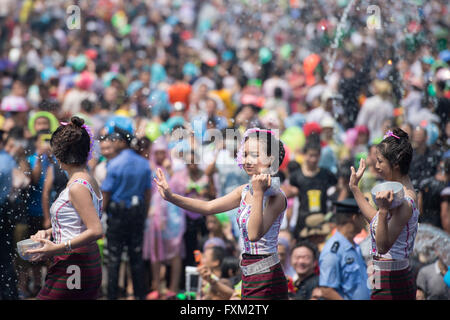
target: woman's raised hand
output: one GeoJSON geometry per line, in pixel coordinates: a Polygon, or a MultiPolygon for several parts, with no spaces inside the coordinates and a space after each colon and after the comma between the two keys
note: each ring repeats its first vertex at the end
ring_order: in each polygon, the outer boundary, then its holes
{"type": "Polygon", "coordinates": [[[384,190],[386,191],[381,191],[376,193],[376,203],[378,207],[380,210],[382,209],[386,211],[388,211],[390,208],[394,199],[394,192],[391,190],[384,190]]]}
{"type": "Polygon", "coordinates": [[[158,190],[162,197],[166,200],[170,200],[172,193],[164,175],[164,174],[160,168],[159,167],[156,171],[156,176],[158,177],[153,179],[157,185],[158,190]]]}
{"type": "Polygon", "coordinates": [[[270,186],[271,184],[271,178],[270,174],[260,174],[258,175],[253,175],[251,180],[252,186],[254,191],[260,191],[264,193],[270,186]]]}
{"type": "Polygon", "coordinates": [[[358,184],[361,178],[362,177],[366,167],[365,161],[362,157],[362,159],[360,159],[360,162],[359,167],[357,172],[353,166],[351,166],[351,174],[349,182],[349,187],[351,191],[358,189],[358,184]]]}

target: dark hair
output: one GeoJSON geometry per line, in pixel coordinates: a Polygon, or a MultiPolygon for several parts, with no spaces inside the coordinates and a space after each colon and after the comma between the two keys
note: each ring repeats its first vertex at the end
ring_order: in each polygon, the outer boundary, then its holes
{"type": "Polygon", "coordinates": [[[283,183],[286,179],[286,174],[284,172],[280,171],[278,171],[276,175],[275,173],[275,177],[279,177],[280,179],[280,183],[283,184],[283,183]]]}
{"type": "Polygon", "coordinates": [[[280,87],[276,87],[274,90],[274,97],[277,98],[281,98],[283,96],[283,92],[281,88],[280,87]]]}
{"type": "Polygon", "coordinates": [[[275,76],[282,77],[284,73],[282,68],[281,67],[277,67],[275,68],[274,68],[273,72],[273,76],[275,76]]]}
{"type": "Polygon", "coordinates": [[[223,86],[223,81],[221,77],[217,76],[214,81],[215,82],[216,90],[220,90],[223,89],[224,85],[223,86]]]}
{"type": "Polygon", "coordinates": [[[57,159],[59,161],[65,164],[81,165],[87,162],[90,149],[90,136],[84,127],[83,129],[84,120],[75,116],[71,118],[71,122],[66,125],[61,125],[53,134],[50,141],[53,153],[57,159]]]}
{"type": "Polygon", "coordinates": [[[219,266],[221,265],[226,255],[225,249],[221,247],[217,246],[214,246],[209,249],[212,249],[212,260],[215,261],[219,261],[219,266]]]}
{"type": "Polygon", "coordinates": [[[142,138],[132,140],[131,147],[136,153],[140,154],[145,151],[150,149],[151,141],[146,137],[140,137],[142,138]]]}
{"type": "Polygon", "coordinates": [[[36,140],[39,139],[40,136],[43,135],[51,134],[51,131],[48,129],[42,129],[44,130],[40,130],[36,133],[35,138],[36,140]]]}
{"type": "Polygon", "coordinates": [[[113,141],[121,141],[125,142],[127,147],[129,148],[135,137],[128,131],[116,125],[115,124],[113,131],[113,132],[111,135],[113,139],[113,141]]]}
{"type": "MultiPolygon", "coordinates": [[[[255,132],[251,132],[245,139],[244,143],[250,138],[257,138],[258,140],[262,139],[266,142],[265,145],[268,157],[269,156],[276,155],[277,153],[279,154],[278,161],[279,161],[276,170],[278,170],[285,157],[285,151],[283,143],[279,140],[272,134],[264,131],[257,131],[255,132]],[[271,148],[274,147],[274,149],[271,148]]],[[[272,163],[271,166],[273,165],[272,163]]]]}
{"type": "MultiPolygon", "coordinates": [[[[24,139],[24,131],[22,127],[18,126],[15,126],[11,128],[8,133],[8,138],[20,139],[24,139]]],[[[6,140],[8,140],[7,138],[6,140]]]]}
{"type": "Polygon", "coordinates": [[[166,110],[162,110],[159,115],[161,119],[162,122],[166,122],[170,117],[170,112],[166,110]]]}
{"type": "Polygon", "coordinates": [[[307,240],[303,240],[305,241],[300,241],[296,243],[294,247],[291,249],[290,254],[291,254],[291,256],[295,249],[302,247],[305,247],[309,249],[313,254],[313,257],[315,261],[318,257],[319,253],[317,246],[311,242],[307,240]]]}
{"type": "MultiPolygon", "coordinates": [[[[15,140],[16,143],[18,143],[23,146],[23,148],[25,151],[25,153],[29,153],[30,143],[29,141],[25,139],[24,135],[24,131],[22,127],[16,126],[12,128],[11,128],[4,139],[3,140],[4,145],[6,145],[11,139],[15,140]]],[[[4,134],[5,134],[5,131],[0,130],[0,143],[2,143],[2,139],[4,134]]]]}
{"type": "Polygon", "coordinates": [[[287,166],[289,174],[291,174],[296,171],[300,169],[301,169],[301,168],[300,164],[296,161],[294,160],[290,160],[292,161],[289,161],[287,166]]]}
{"type": "Polygon", "coordinates": [[[342,177],[347,180],[350,178],[351,174],[351,172],[352,160],[344,160],[339,164],[338,171],[338,176],[341,177],[342,177]]]}
{"type": "Polygon", "coordinates": [[[231,270],[234,276],[239,270],[239,259],[233,256],[229,255],[230,256],[225,256],[221,264],[221,273],[223,278],[228,278],[229,276],[229,271],[231,270]]]}
{"type": "Polygon", "coordinates": [[[45,100],[45,99],[38,103],[38,109],[44,111],[53,112],[57,110],[58,108],[58,103],[55,101],[49,100],[45,100]]]}
{"type": "Polygon", "coordinates": [[[408,174],[413,153],[413,149],[409,140],[408,134],[400,128],[395,128],[393,131],[393,135],[387,137],[381,142],[377,146],[377,148],[380,152],[389,162],[392,167],[398,163],[400,170],[401,174],[405,175],[408,174]],[[396,137],[392,136],[395,135],[396,137]]]}
{"type": "Polygon", "coordinates": [[[306,140],[305,147],[304,145],[303,152],[305,153],[309,150],[315,150],[319,152],[320,153],[321,152],[320,137],[317,133],[314,132],[310,134],[306,140]]]}
{"type": "Polygon", "coordinates": [[[173,75],[175,80],[179,81],[183,81],[184,79],[184,75],[182,71],[180,70],[176,70],[173,75]]]}
{"type": "Polygon", "coordinates": [[[94,104],[91,100],[87,99],[83,99],[81,103],[81,109],[88,113],[90,113],[92,112],[94,108],[94,104]]]}

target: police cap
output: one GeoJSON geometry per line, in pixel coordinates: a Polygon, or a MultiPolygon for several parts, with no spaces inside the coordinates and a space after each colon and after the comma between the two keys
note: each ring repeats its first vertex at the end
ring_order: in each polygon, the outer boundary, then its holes
{"type": "Polygon", "coordinates": [[[335,205],[335,213],[337,214],[342,213],[353,214],[358,213],[356,214],[361,214],[361,212],[359,208],[355,199],[353,198],[348,198],[341,201],[336,201],[332,203],[335,205]]]}

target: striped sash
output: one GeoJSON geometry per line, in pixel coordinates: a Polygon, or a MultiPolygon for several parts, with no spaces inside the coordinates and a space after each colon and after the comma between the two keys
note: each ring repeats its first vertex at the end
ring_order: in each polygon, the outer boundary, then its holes
{"type": "Polygon", "coordinates": [[[379,277],[378,284],[378,289],[372,289],[371,300],[416,300],[416,286],[414,277],[413,273],[409,267],[405,269],[392,271],[378,270],[376,275],[379,277]]]}
{"type": "MultiPolygon", "coordinates": [[[[270,271],[263,273],[246,276],[242,274],[242,300],[288,300],[288,292],[287,279],[280,263],[270,267],[270,271]]],[[[243,254],[241,263],[243,266],[247,266],[265,258],[265,256],[259,255],[255,255],[243,254]]]]}
{"type": "Polygon", "coordinates": [[[102,279],[101,259],[97,243],[95,242],[90,245],[75,249],[73,252],[56,255],[53,259],[53,263],[50,267],[47,274],[45,284],[38,295],[37,299],[42,300],[88,300],[97,299],[101,285],[102,279]],[[80,276],[78,281],[75,277],[80,276]]]}

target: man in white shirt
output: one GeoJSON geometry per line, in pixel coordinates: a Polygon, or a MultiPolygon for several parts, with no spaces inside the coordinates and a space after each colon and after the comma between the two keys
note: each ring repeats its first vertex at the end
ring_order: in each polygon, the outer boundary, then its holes
{"type": "Polygon", "coordinates": [[[375,95],[366,99],[359,112],[355,125],[365,125],[368,127],[370,134],[370,141],[378,137],[382,137],[384,133],[381,130],[383,122],[392,117],[394,108],[393,105],[389,99],[392,92],[391,86],[388,81],[375,80],[373,83],[375,95]]]}

